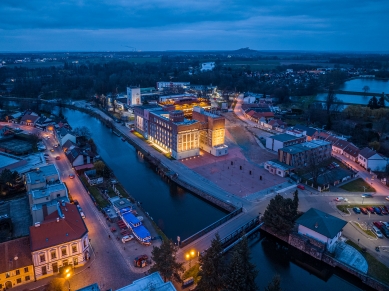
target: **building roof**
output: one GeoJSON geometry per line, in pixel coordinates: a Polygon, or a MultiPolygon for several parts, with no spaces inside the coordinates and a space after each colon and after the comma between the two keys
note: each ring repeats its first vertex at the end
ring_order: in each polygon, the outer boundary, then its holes
{"type": "Polygon", "coordinates": [[[365,149],[360,150],[359,155],[360,155],[365,158],[368,159],[377,153],[373,150],[367,147],[363,148],[365,149]]]}
{"type": "Polygon", "coordinates": [[[348,141],[340,139],[338,139],[334,144],[333,142],[333,146],[341,149],[345,149],[350,143],[348,141]]]}
{"type": "Polygon", "coordinates": [[[135,281],[131,284],[127,286],[121,288],[116,291],[147,291],[151,290],[156,291],[176,291],[176,290],[172,283],[169,281],[165,283],[158,272],[156,272],[135,281]]]}
{"type": "Polygon", "coordinates": [[[298,152],[303,152],[322,146],[330,145],[330,143],[325,141],[319,140],[313,140],[313,141],[301,143],[301,144],[292,145],[290,146],[284,147],[280,149],[279,150],[293,154],[300,153],[298,152]]]}
{"type": "Polygon", "coordinates": [[[66,187],[63,183],[59,183],[57,184],[49,185],[45,188],[44,189],[32,190],[31,193],[34,199],[39,199],[47,196],[51,196],[51,193],[65,190],[66,192],[66,187]]]}
{"type": "Polygon", "coordinates": [[[59,245],[68,242],[77,240],[83,237],[88,231],[84,221],[81,216],[76,206],[77,205],[66,203],[65,206],[58,204],[58,211],[49,214],[45,219],[38,227],[32,226],[30,227],[31,249],[32,252],[43,249],[59,245]]]}
{"type": "Polygon", "coordinates": [[[297,219],[296,223],[312,230],[328,238],[334,238],[344,227],[348,223],[345,221],[329,214],[314,208],[310,208],[307,212],[304,213],[301,217],[297,219]]]}
{"type": "Polygon", "coordinates": [[[30,237],[23,237],[17,239],[11,240],[0,244],[0,274],[9,271],[21,268],[28,266],[33,265],[31,253],[30,248],[30,237]]]}
{"type": "Polygon", "coordinates": [[[36,121],[40,118],[39,116],[26,114],[27,115],[24,115],[21,119],[22,122],[30,122],[34,123],[36,121]]]}
{"type": "Polygon", "coordinates": [[[97,283],[95,283],[84,287],[80,289],[75,290],[77,291],[100,291],[100,289],[97,283]]]}
{"type": "Polygon", "coordinates": [[[298,139],[301,139],[301,137],[297,137],[289,134],[278,134],[280,135],[275,135],[268,138],[271,138],[278,141],[285,142],[298,139]]]}
{"type": "Polygon", "coordinates": [[[294,167],[292,166],[290,166],[284,163],[277,160],[278,159],[272,159],[274,160],[270,160],[266,162],[264,163],[266,163],[275,168],[276,168],[280,169],[284,171],[294,169],[294,167]]]}
{"type": "Polygon", "coordinates": [[[312,137],[317,131],[317,129],[298,124],[299,125],[295,125],[294,128],[295,129],[302,131],[305,131],[307,136],[308,136],[312,137]]]}
{"type": "Polygon", "coordinates": [[[57,174],[59,178],[58,172],[54,164],[49,164],[51,165],[44,166],[34,171],[29,172],[25,174],[26,180],[27,183],[30,184],[40,183],[45,181],[46,180],[46,176],[51,176],[57,174]]]}
{"type": "Polygon", "coordinates": [[[358,157],[360,151],[359,148],[354,145],[350,143],[349,144],[344,150],[344,152],[345,152],[350,155],[354,157],[358,157]]]}

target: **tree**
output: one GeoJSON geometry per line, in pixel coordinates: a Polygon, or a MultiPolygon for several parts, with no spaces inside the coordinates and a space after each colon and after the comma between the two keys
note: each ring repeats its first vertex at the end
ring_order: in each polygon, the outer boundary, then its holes
{"type": "Polygon", "coordinates": [[[279,274],[275,274],[272,279],[272,280],[269,284],[265,289],[265,291],[282,291],[280,284],[281,284],[281,278],[279,274]]]}
{"type": "Polygon", "coordinates": [[[376,97],[374,95],[369,101],[368,106],[369,108],[373,110],[373,109],[377,109],[379,108],[378,103],[378,101],[376,97]]]}
{"type": "Polygon", "coordinates": [[[271,199],[266,209],[263,217],[265,225],[269,227],[273,230],[283,235],[288,234],[292,229],[294,225],[294,220],[297,216],[297,212],[295,209],[294,202],[289,198],[285,198],[278,194],[273,198],[271,199]]]}
{"type": "Polygon", "coordinates": [[[97,153],[97,148],[96,144],[95,144],[93,139],[91,137],[88,141],[88,143],[91,149],[91,152],[96,153],[97,153]]]}
{"type": "Polygon", "coordinates": [[[87,140],[89,140],[91,137],[91,133],[88,127],[84,126],[80,127],[77,127],[73,129],[73,132],[79,137],[83,137],[87,140]]]}
{"type": "Polygon", "coordinates": [[[150,268],[150,272],[158,271],[165,281],[174,279],[179,282],[182,282],[181,278],[179,273],[184,271],[183,263],[178,263],[176,258],[176,254],[178,249],[171,240],[164,240],[160,247],[153,247],[151,259],[154,261],[154,265],[150,268]]]}
{"type": "Polygon", "coordinates": [[[248,246],[247,238],[244,235],[236,246],[233,254],[226,271],[225,275],[225,279],[226,291],[254,291],[259,290],[255,282],[255,279],[258,274],[255,265],[251,263],[251,259],[250,250],[248,246]]]}
{"type": "Polygon", "coordinates": [[[195,290],[202,291],[216,291],[223,290],[225,286],[224,276],[226,268],[225,265],[225,260],[222,255],[223,248],[221,243],[219,234],[216,234],[215,238],[212,240],[211,245],[199,259],[200,266],[200,270],[199,275],[201,278],[195,290]]]}
{"type": "Polygon", "coordinates": [[[380,149],[380,145],[381,146],[379,141],[374,141],[372,142],[371,142],[368,144],[370,148],[375,149],[373,150],[378,151],[380,149]]]}
{"type": "Polygon", "coordinates": [[[94,163],[94,167],[99,175],[102,175],[104,173],[106,165],[105,165],[103,161],[98,161],[94,163]]]}
{"type": "Polygon", "coordinates": [[[385,106],[385,101],[384,94],[383,92],[379,100],[378,101],[378,105],[380,108],[384,108],[385,106]]]}
{"type": "Polygon", "coordinates": [[[364,91],[364,95],[366,96],[368,91],[370,91],[370,87],[366,85],[361,89],[364,91]]]}
{"type": "Polygon", "coordinates": [[[299,203],[298,190],[296,189],[293,195],[293,205],[295,209],[295,210],[297,214],[299,203]]]}
{"type": "Polygon", "coordinates": [[[45,290],[46,291],[64,291],[64,279],[59,278],[55,278],[51,280],[45,290]]]}
{"type": "Polygon", "coordinates": [[[2,195],[6,195],[9,188],[11,186],[15,184],[15,182],[19,175],[17,171],[12,171],[8,169],[4,169],[0,174],[0,192],[2,195]]]}

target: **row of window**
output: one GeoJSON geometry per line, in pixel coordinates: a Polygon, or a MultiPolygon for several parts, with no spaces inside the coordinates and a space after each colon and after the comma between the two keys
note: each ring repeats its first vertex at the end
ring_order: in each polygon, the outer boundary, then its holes
{"type": "MultiPolygon", "coordinates": [[[[20,269],[16,269],[18,270],[15,270],[15,276],[18,275],[20,275],[21,272],[20,269]]],[[[12,277],[11,276],[11,272],[7,272],[6,274],[6,278],[12,277]]],[[[29,268],[27,267],[24,268],[24,273],[28,273],[29,272],[29,268]]]]}
{"type": "MultiPolygon", "coordinates": [[[[22,278],[17,278],[16,281],[17,284],[20,284],[22,282],[22,278]]],[[[25,276],[25,281],[30,281],[31,277],[30,279],[30,276],[25,276]]],[[[0,283],[0,291],[3,287],[7,288],[7,286],[0,283]]]]}
{"type": "MultiPolygon", "coordinates": [[[[51,250],[50,252],[51,260],[53,260],[57,259],[57,251],[55,250],[51,250]]],[[[67,256],[67,247],[62,247],[61,249],[61,253],[62,257],[67,256]]],[[[40,262],[46,262],[46,256],[43,252],[39,257],[40,257],[40,262]]],[[[72,245],[72,254],[77,253],[77,245],[72,245]]]]}

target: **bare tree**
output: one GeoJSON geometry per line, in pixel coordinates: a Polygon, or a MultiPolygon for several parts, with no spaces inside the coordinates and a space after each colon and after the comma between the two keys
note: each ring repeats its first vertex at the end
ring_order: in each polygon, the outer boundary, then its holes
{"type": "Polygon", "coordinates": [[[366,85],[361,89],[364,91],[364,95],[366,96],[368,91],[370,91],[370,87],[366,85]]]}
{"type": "Polygon", "coordinates": [[[88,140],[91,138],[91,133],[88,127],[84,126],[80,127],[77,127],[73,129],[73,131],[76,135],[80,137],[84,137],[87,141],[88,140]]]}

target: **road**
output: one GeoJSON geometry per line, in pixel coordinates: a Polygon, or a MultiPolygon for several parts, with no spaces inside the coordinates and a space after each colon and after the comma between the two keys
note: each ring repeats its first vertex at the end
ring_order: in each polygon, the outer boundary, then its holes
{"type": "MultiPolygon", "coordinates": [[[[132,265],[131,258],[123,250],[121,245],[117,241],[107,238],[110,233],[107,223],[101,213],[97,210],[82,184],[78,178],[70,179],[68,174],[75,174],[63,151],[58,147],[54,149],[54,145],[58,143],[51,134],[43,132],[42,137],[49,136],[50,138],[43,139],[48,149],[46,152],[49,156],[49,163],[54,163],[58,169],[61,176],[62,181],[67,184],[69,191],[73,198],[78,200],[86,216],[85,222],[89,232],[89,236],[94,253],[94,255],[85,268],[81,267],[75,270],[75,275],[70,279],[71,289],[78,289],[87,285],[95,283],[99,284],[101,290],[116,289],[130,284],[135,280],[143,276],[144,269],[135,269],[132,265]],[[60,157],[60,161],[55,159],[56,155],[60,157]],[[48,151],[53,148],[54,152],[48,151]]],[[[53,277],[49,277],[30,284],[19,286],[20,290],[23,290],[31,284],[37,287],[48,283],[53,277]]],[[[41,132],[40,130],[26,126],[22,126],[18,124],[6,124],[12,127],[18,127],[27,132],[41,132]]]]}

